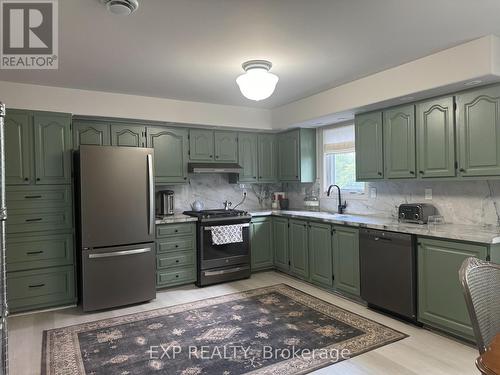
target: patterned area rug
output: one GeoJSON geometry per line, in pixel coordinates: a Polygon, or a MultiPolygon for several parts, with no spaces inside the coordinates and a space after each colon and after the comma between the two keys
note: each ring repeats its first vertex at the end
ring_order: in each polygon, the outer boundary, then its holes
{"type": "Polygon", "coordinates": [[[218,375],[232,375],[249,373],[262,375],[293,374],[304,374],[404,338],[404,334],[326,302],[284,284],[272,286],[155,310],[52,330],[44,332],[42,359],[42,375],[70,374],[75,375],[137,375],[141,374],[218,375]]]}

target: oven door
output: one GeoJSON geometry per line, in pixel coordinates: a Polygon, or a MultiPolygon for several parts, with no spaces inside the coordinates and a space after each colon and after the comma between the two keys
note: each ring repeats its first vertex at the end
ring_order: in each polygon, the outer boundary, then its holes
{"type": "Polygon", "coordinates": [[[248,222],[241,223],[235,222],[228,223],[228,222],[223,223],[212,222],[214,223],[200,225],[200,230],[199,237],[200,241],[199,252],[200,269],[202,270],[218,268],[235,265],[250,264],[250,249],[249,228],[250,226],[248,222]],[[212,240],[211,227],[214,226],[225,225],[242,224],[243,226],[242,230],[243,242],[218,245],[213,244],[212,240]]]}

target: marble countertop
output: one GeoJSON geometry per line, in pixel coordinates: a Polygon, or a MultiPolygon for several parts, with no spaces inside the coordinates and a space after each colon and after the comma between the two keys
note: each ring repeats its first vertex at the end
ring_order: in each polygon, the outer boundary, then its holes
{"type": "Polygon", "coordinates": [[[266,216],[279,216],[292,218],[307,219],[336,224],[406,233],[430,237],[451,239],[486,244],[495,244],[500,243],[500,227],[494,226],[481,226],[454,224],[446,224],[435,225],[430,231],[427,225],[411,224],[401,223],[392,218],[373,216],[342,214],[343,215],[324,212],[298,211],[263,210],[250,212],[253,217],[266,216]]]}
{"type": "Polygon", "coordinates": [[[176,213],[173,215],[165,216],[162,218],[156,218],[156,222],[155,222],[157,225],[166,224],[180,223],[189,222],[196,222],[198,218],[194,217],[188,216],[181,213],[176,213]]]}

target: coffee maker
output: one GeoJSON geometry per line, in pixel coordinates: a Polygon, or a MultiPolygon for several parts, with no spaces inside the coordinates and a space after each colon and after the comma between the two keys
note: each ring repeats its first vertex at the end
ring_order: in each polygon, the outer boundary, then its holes
{"type": "Polygon", "coordinates": [[[170,190],[163,190],[156,193],[156,215],[160,217],[166,216],[174,214],[174,191],[170,190]]]}

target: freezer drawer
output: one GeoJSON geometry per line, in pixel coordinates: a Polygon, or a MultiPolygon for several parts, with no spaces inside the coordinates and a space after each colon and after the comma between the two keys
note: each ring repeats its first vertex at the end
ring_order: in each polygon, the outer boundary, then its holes
{"type": "Polygon", "coordinates": [[[156,297],[155,284],[155,259],[154,242],[142,244],[81,251],[82,263],[82,304],[84,312],[115,307],[151,300],[156,297]]]}

